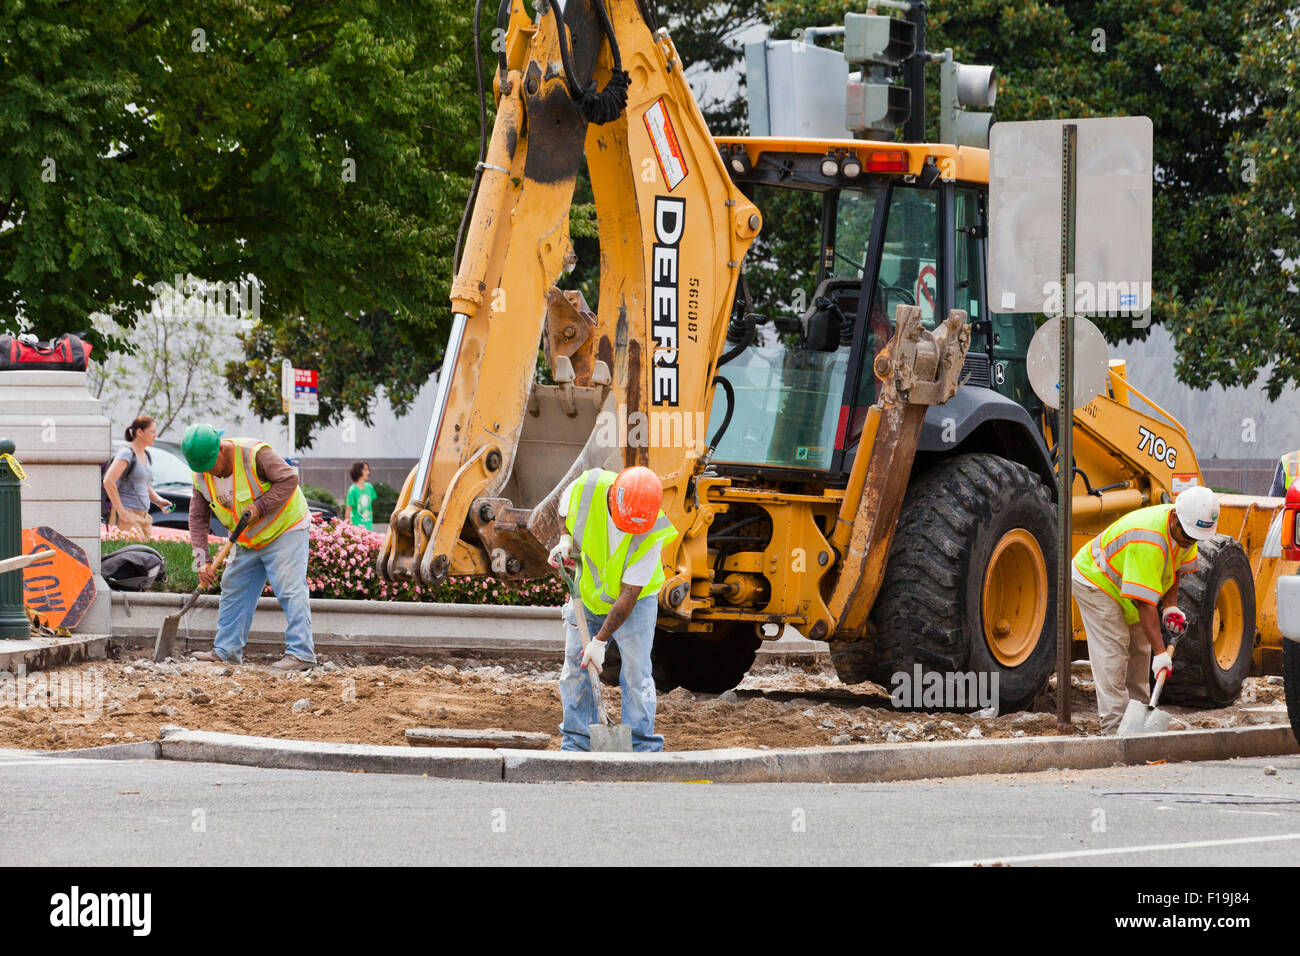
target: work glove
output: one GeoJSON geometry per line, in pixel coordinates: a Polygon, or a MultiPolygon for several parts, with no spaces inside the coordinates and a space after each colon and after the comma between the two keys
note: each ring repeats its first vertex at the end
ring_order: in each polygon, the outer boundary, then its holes
{"type": "Polygon", "coordinates": [[[1179,608],[1175,606],[1169,606],[1164,609],[1161,618],[1162,627],[1173,636],[1180,637],[1186,633],[1187,625],[1187,619],[1185,613],[1179,608]]]}
{"type": "Polygon", "coordinates": [[[1152,668],[1158,679],[1162,670],[1167,670],[1171,675],[1172,671],[1172,659],[1168,649],[1154,658],[1152,662],[1152,668]]]}
{"type": "Polygon", "coordinates": [[[567,565],[573,566],[577,562],[571,557],[572,541],[570,535],[566,534],[561,536],[559,543],[551,550],[548,556],[548,562],[551,567],[559,569],[561,562],[567,565]]]}
{"type": "Polygon", "coordinates": [[[608,642],[594,639],[588,643],[583,653],[580,666],[586,668],[589,663],[594,665],[597,675],[602,671],[608,642]]]}

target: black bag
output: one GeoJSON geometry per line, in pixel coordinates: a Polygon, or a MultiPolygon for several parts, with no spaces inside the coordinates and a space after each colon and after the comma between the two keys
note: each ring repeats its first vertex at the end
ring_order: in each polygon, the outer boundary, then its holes
{"type": "Polygon", "coordinates": [[[140,544],[126,546],[103,557],[101,561],[101,570],[111,590],[146,591],[152,589],[155,583],[166,580],[166,561],[156,549],[140,544]]]}
{"type": "Polygon", "coordinates": [[[93,347],[75,335],[65,333],[57,339],[47,342],[25,342],[11,335],[0,335],[0,370],[53,370],[86,371],[88,358],[93,347]]]}
{"type": "MultiPolygon", "coordinates": [[[[106,492],[102,487],[103,479],[115,458],[101,465],[101,521],[106,524],[109,522],[113,506],[106,492]]],[[[123,481],[128,479],[132,472],[138,459],[132,446],[132,457],[125,470],[118,480],[123,481]]],[[[146,448],[146,456],[152,468],[152,456],[146,448]]]]}

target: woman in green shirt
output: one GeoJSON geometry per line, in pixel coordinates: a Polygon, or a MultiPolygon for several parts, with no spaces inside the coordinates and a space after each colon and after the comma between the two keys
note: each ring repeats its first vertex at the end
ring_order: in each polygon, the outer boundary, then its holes
{"type": "Polygon", "coordinates": [[[353,461],[350,470],[350,477],[353,483],[349,489],[346,500],[345,520],[351,524],[373,530],[373,505],[376,495],[374,488],[368,481],[371,469],[366,461],[353,461]]]}

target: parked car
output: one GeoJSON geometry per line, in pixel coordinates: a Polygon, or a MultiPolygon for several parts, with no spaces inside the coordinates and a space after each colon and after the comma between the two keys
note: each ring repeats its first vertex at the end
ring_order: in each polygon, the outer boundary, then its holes
{"type": "MultiPolygon", "coordinates": [[[[188,514],[193,485],[193,473],[185,461],[178,444],[159,440],[150,449],[153,473],[153,488],[159,495],[172,503],[175,507],[170,513],[164,512],[155,505],[151,505],[150,514],[155,527],[182,529],[188,529],[188,514]]],[[[318,523],[337,517],[337,511],[329,505],[309,498],[308,503],[313,521],[318,523]]],[[[210,534],[225,537],[229,533],[214,516],[210,523],[210,534]]],[[[116,455],[127,443],[118,438],[112,444],[112,454],[116,455]]]]}

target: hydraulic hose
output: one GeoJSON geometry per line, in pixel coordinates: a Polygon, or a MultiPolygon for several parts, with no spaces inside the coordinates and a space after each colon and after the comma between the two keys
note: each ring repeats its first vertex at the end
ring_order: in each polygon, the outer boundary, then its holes
{"type": "Polygon", "coordinates": [[[553,1],[549,6],[556,19],[561,58],[567,87],[571,98],[589,122],[599,126],[608,123],[621,116],[626,106],[630,76],[622,68],[621,54],[612,24],[603,0],[593,0],[602,31],[609,44],[613,63],[610,78],[603,90],[597,91],[594,84],[584,87],[577,82],[571,58],[567,24],[564,16],[553,1]]]}

